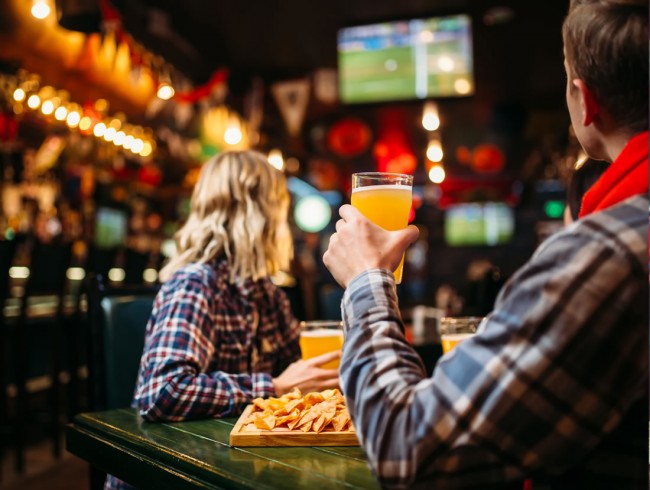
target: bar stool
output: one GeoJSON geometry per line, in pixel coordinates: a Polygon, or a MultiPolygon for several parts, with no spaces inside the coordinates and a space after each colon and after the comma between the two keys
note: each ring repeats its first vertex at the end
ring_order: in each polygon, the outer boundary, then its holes
{"type": "MultiPolygon", "coordinates": [[[[5,449],[6,442],[10,434],[8,398],[7,397],[8,380],[7,371],[8,366],[7,333],[8,328],[5,316],[5,304],[7,299],[10,295],[9,286],[9,270],[13,263],[17,246],[17,240],[8,241],[4,240],[0,242],[0,461],[2,461],[5,449]]],[[[0,480],[2,475],[2,465],[0,465],[0,480]]]]}
{"type": "Polygon", "coordinates": [[[56,312],[51,319],[51,325],[49,374],[51,378],[51,386],[48,392],[49,430],[54,456],[58,459],[61,453],[61,437],[60,382],[61,360],[60,349],[62,338],[63,314],[67,270],[71,262],[72,250],[72,243],[59,243],[47,244],[34,240],[31,253],[30,273],[25,285],[24,293],[20,300],[19,316],[15,326],[13,344],[13,369],[17,396],[12,424],[14,434],[15,464],[17,472],[23,473],[25,463],[24,457],[25,445],[26,416],[28,411],[27,394],[27,376],[32,358],[28,339],[32,333],[27,331],[34,325],[28,317],[28,308],[30,301],[37,296],[52,295],[57,298],[56,312]]]}
{"type": "Polygon", "coordinates": [[[83,308],[88,306],[89,293],[88,286],[94,281],[88,278],[101,278],[102,283],[107,278],[110,270],[115,267],[120,250],[118,247],[103,248],[89,243],[87,256],[84,265],[86,279],[82,281],[81,286],[77,292],[73,316],[68,325],[67,360],[70,375],[67,393],[67,414],[69,419],[85,408],[83,400],[83,385],[79,375],[79,368],[89,361],[84,357],[87,331],[84,327],[85,320],[83,308]]]}

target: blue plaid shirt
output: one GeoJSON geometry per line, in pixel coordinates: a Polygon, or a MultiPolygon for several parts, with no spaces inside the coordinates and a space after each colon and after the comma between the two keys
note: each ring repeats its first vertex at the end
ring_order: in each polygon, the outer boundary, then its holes
{"type": "Polygon", "coordinates": [[[427,377],[421,361],[405,339],[392,274],[375,268],[356,277],[346,290],[342,305],[346,336],[341,363],[341,379],[350,412],[374,474],[386,487],[451,489],[522,488],[523,479],[533,477],[533,486],[556,489],[647,489],[648,395],[648,198],[637,196],[602,212],[588,216],[545,241],[526,265],[503,287],[492,312],[481,325],[477,334],[441,358],[431,378],[427,377]]]}
{"type": "MultiPolygon", "coordinates": [[[[286,295],[268,279],[232,284],[228,283],[229,269],[226,260],[219,260],[212,264],[191,264],[179,270],[161,288],[156,298],[147,328],[144,348],[135,391],[133,406],[138,408],[144,419],[151,421],[173,421],[239,415],[253,398],[275,396],[272,378],[278,375],[291,363],[300,358],[299,335],[299,324],[293,316],[286,295]]],[[[131,487],[109,475],[105,489],[122,489],[131,487]]]]}

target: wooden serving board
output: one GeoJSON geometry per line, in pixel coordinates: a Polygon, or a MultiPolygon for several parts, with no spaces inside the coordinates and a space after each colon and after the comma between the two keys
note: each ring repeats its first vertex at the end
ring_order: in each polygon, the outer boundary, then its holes
{"type": "Polygon", "coordinates": [[[319,433],[311,432],[304,432],[300,430],[292,430],[282,427],[271,430],[263,430],[258,428],[253,424],[243,424],[254,409],[254,405],[248,405],[231,431],[229,441],[231,446],[263,446],[267,447],[272,446],[358,446],[359,444],[355,431],[335,431],[326,429],[319,433]]]}

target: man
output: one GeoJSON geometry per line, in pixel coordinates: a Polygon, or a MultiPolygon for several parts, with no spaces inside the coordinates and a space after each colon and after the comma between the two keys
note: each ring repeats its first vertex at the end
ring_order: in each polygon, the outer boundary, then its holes
{"type": "Polygon", "coordinates": [[[341,217],[322,260],[346,291],[341,305],[347,335],[341,362],[341,382],[359,437],[373,471],[383,486],[405,488],[514,488],[531,487],[559,489],[647,489],[648,390],[648,0],[573,0],[563,27],[568,108],[577,137],[589,157],[613,163],[584,198],[580,220],[549,238],[503,288],[477,334],[440,360],[432,376],[428,379],[416,352],[405,342],[392,273],[406,247],[418,237],[416,227],[390,233],[370,223],[355,209],[346,205],[340,209],[341,217]]]}

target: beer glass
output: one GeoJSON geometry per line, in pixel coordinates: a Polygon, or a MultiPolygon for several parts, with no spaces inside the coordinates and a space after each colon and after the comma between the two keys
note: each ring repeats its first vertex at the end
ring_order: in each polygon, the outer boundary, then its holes
{"type": "Polygon", "coordinates": [[[440,322],[440,334],[443,353],[447,353],[453,349],[459,343],[475,334],[478,327],[483,318],[481,317],[443,317],[440,322]]]}
{"type": "MultiPolygon", "coordinates": [[[[407,227],[409,214],[411,209],[413,176],[404,174],[376,172],[366,172],[362,173],[353,173],[352,178],[352,185],[351,204],[356,208],[367,218],[379,226],[390,231],[400,230],[407,227]]],[[[398,267],[394,272],[395,282],[401,284],[404,259],[404,254],[398,267]]]]}
{"type": "MultiPolygon", "coordinates": [[[[342,349],[344,337],[343,332],[343,325],[341,321],[319,320],[321,321],[306,321],[300,322],[301,332],[299,341],[302,354],[302,359],[308,359],[330,352],[342,349]]],[[[336,360],[322,365],[321,367],[327,369],[339,368],[339,359],[336,360]]]]}

